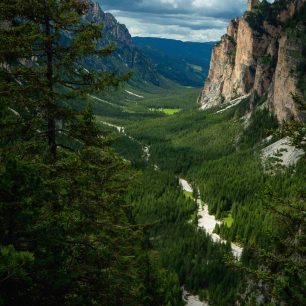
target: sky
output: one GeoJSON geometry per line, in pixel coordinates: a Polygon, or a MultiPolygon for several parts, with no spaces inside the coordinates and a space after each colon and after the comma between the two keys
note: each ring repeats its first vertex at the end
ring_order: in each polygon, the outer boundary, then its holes
{"type": "Polygon", "coordinates": [[[216,41],[225,33],[229,20],[237,16],[241,16],[247,7],[247,0],[99,0],[101,6],[104,11],[112,13],[117,19],[121,23],[125,24],[129,30],[132,36],[153,37],[158,37],[176,39],[186,41],[195,41],[199,42],[216,41]]]}

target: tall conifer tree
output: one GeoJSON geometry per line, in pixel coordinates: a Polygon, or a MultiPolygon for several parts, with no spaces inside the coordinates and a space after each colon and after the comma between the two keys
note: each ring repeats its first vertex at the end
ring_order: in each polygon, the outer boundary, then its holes
{"type": "Polygon", "coordinates": [[[142,238],[141,231],[132,225],[123,198],[128,183],[131,178],[128,165],[106,145],[105,136],[96,128],[91,108],[79,114],[69,105],[69,101],[85,96],[92,91],[98,91],[110,86],[117,86],[122,81],[127,79],[128,75],[118,77],[112,72],[88,71],[83,65],[90,56],[105,56],[113,52],[113,45],[99,50],[96,45],[101,37],[101,27],[93,24],[84,23],[82,17],[91,7],[90,2],[81,0],[3,0],[0,4],[0,104],[1,131],[0,156],[0,305],[142,305],[141,273],[139,269],[142,253],[141,242],[142,238]],[[60,138],[68,142],[74,142],[76,146],[64,145],[60,138]]]}
{"type": "Polygon", "coordinates": [[[83,22],[82,16],[91,8],[91,2],[84,0],[31,0],[27,1],[5,0],[0,3],[0,60],[1,66],[0,73],[2,102],[5,106],[4,98],[10,99],[11,111],[19,113],[22,118],[31,117],[39,125],[31,129],[38,131],[46,136],[48,147],[48,161],[55,161],[57,148],[56,136],[59,131],[56,123],[64,120],[68,120],[75,115],[69,105],[69,100],[78,97],[83,96],[92,91],[102,90],[109,86],[117,86],[122,80],[126,80],[128,76],[117,77],[111,72],[88,71],[84,66],[84,61],[92,56],[108,56],[114,49],[113,44],[101,49],[97,47],[102,35],[101,26],[96,24],[90,24],[83,22]]]}

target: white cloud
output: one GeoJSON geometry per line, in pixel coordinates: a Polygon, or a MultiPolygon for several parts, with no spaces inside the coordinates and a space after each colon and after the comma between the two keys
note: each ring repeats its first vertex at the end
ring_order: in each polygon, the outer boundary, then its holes
{"type": "Polygon", "coordinates": [[[162,24],[154,24],[148,23],[141,21],[136,20],[132,18],[126,17],[119,17],[118,20],[122,23],[126,24],[132,36],[151,37],[157,37],[173,39],[181,40],[186,41],[196,41],[200,42],[209,41],[215,41],[219,39],[224,33],[225,29],[224,27],[207,29],[193,30],[187,27],[183,27],[179,25],[170,24],[166,26],[162,24]]]}
{"type": "Polygon", "coordinates": [[[247,0],[100,0],[102,4],[102,9],[109,11],[114,14],[118,21],[125,24],[133,36],[160,37],[177,39],[185,41],[216,41],[225,33],[229,19],[241,15],[246,8],[247,0]]]}
{"type": "Polygon", "coordinates": [[[161,3],[164,4],[169,4],[173,6],[175,8],[179,7],[178,6],[178,4],[176,0],[161,0],[161,3]]]}

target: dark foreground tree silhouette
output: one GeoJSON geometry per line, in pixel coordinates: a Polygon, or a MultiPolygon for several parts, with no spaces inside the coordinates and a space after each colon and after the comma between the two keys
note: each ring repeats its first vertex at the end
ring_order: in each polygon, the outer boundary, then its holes
{"type": "Polygon", "coordinates": [[[112,72],[98,71],[88,71],[84,66],[84,61],[93,56],[107,56],[114,50],[114,46],[110,45],[99,50],[98,43],[102,36],[101,25],[86,23],[82,21],[82,17],[91,7],[91,2],[82,0],[65,0],[16,1],[3,0],[0,5],[1,31],[0,44],[1,80],[2,78],[1,93],[3,98],[8,98],[13,108],[22,116],[33,116],[41,120],[39,130],[46,136],[48,143],[48,158],[51,162],[55,160],[57,148],[56,136],[59,130],[55,123],[70,119],[74,114],[69,105],[69,100],[85,95],[90,92],[102,90],[110,86],[118,86],[120,82],[128,79],[128,74],[118,77],[112,72]]]}
{"type": "MultiPolygon", "coordinates": [[[[148,300],[154,305],[163,305],[163,296],[158,292],[159,303],[154,302],[154,286],[146,281],[153,270],[142,247],[142,230],[130,220],[130,212],[123,199],[127,185],[133,177],[128,162],[124,161],[110,149],[108,137],[97,128],[90,107],[78,113],[69,106],[69,102],[86,96],[89,92],[102,90],[109,86],[118,86],[128,75],[117,77],[113,72],[89,71],[83,66],[87,58],[93,56],[106,56],[113,50],[113,46],[97,50],[97,44],[101,36],[101,28],[96,25],[83,23],[82,16],[92,7],[88,1],[74,0],[3,0],[0,4],[0,159],[0,305],[120,305],[125,306],[146,305],[148,300]]],[[[166,292],[163,287],[159,292],[166,292]]]]}

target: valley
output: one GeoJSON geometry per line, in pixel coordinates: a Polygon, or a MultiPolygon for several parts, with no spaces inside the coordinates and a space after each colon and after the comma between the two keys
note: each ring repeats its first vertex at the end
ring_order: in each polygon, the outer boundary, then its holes
{"type": "MultiPolygon", "coordinates": [[[[131,161],[133,165],[142,169],[141,187],[145,189],[138,195],[136,189],[132,192],[136,211],[135,216],[140,223],[154,223],[147,236],[151,242],[155,260],[159,257],[163,267],[174,269],[180,276],[181,281],[190,292],[200,293],[201,298],[206,300],[207,296],[211,296],[210,300],[220,305],[232,301],[231,296],[221,297],[213,283],[217,281],[221,291],[224,285],[229,291],[228,278],[231,279],[232,293],[238,289],[240,276],[224,261],[224,256],[232,256],[232,260],[239,259],[244,263],[248,260],[242,253],[242,246],[247,245],[252,241],[256,241],[264,246],[267,242],[263,239],[265,230],[271,221],[261,203],[266,191],[267,184],[283,191],[284,196],[292,188],[298,188],[303,180],[303,163],[299,163],[299,171],[290,177],[279,172],[274,178],[265,172],[261,159],[262,150],[278,140],[270,135],[269,142],[258,143],[253,147],[254,136],[249,134],[255,123],[258,130],[258,140],[266,138],[271,134],[271,128],[277,126],[273,117],[260,110],[252,115],[246,129],[244,115],[248,101],[245,96],[240,103],[234,104],[229,108],[214,109],[199,112],[194,107],[197,89],[192,99],[181,100],[175,95],[167,100],[178,106],[185,100],[185,109],[171,116],[161,114],[154,118],[144,118],[138,121],[126,121],[125,130],[128,136],[121,136],[113,143],[116,150],[131,161]],[[199,279],[194,283],[197,278],[204,277],[211,267],[210,263],[203,264],[203,260],[217,255],[207,254],[207,247],[210,243],[220,254],[217,261],[223,271],[222,279],[210,279],[210,288],[203,285],[199,279]],[[204,240],[197,248],[204,248],[201,254],[175,250],[168,239],[173,239],[179,244],[191,243],[190,250],[196,248],[193,241],[188,242],[190,238],[204,240]],[[172,265],[163,257],[172,254],[173,261],[181,262],[181,256],[187,256],[184,264],[172,265]],[[195,272],[189,264],[195,260],[200,262],[201,269],[195,272]],[[150,159],[145,159],[142,151],[144,146],[150,149],[150,159]],[[172,185],[159,185],[167,176],[171,176],[172,185]],[[187,227],[186,234],[177,236],[176,231],[180,232],[187,227]],[[188,213],[183,211],[190,206],[189,201],[194,202],[188,213]],[[239,205],[250,202],[241,212],[239,205]],[[184,190],[184,199],[179,197],[180,189],[184,190]],[[178,185],[178,177],[187,177],[188,181],[182,179],[178,185]],[[161,213],[167,221],[160,221],[161,213]],[[255,118],[260,115],[262,120],[258,122],[255,118]],[[174,225],[172,230],[171,225],[174,221],[179,223],[174,225]],[[182,206],[182,212],[177,205],[182,206]],[[134,142],[137,138],[138,145],[134,142]],[[177,202],[176,197],[181,198],[177,202]]],[[[162,108],[164,99],[158,92],[155,97],[162,108]]],[[[145,98],[141,101],[146,105],[146,94],[140,93],[145,98]]],[[[107,118],[111,122],[115,118],[107,118]]],[[[195,296],[190,295],[192,301],[195,296]]]]}
{"type": "MultiPolygon", "coordinates": [[[[0,126],[0,305],[135,306],[275,306],[306,305],[306,217],[306,166],[305,87],[306,47],[306,0],[248,1],[248,10],[242,13],[241,8],[227,11],[212,29],[218,10],[197,20],[184,20],[180,26],[169,25],[173,35],[187,25],[198,40],[204,37],[206,42],[192,42],[156,37],[132,36],[128,28],[114,17],[131,22],[123,10],[127,2],[105,2],[105,7],[118,6],[109,12],[104,11],[103,3],[87,1],[56,1],[28,3],[17,0],[4,0],[0,7],[0,87],[1,97],[0,126]],[[229,14],[232,19],[220,41],[212,42],[206,33],[219,32],[229,14]],[[242,14],[239,18],[232,16],[234,11],[242,14]]],[[[127,4],[136,10],[129,12],[133,18],[141,15],[141,22],[151,15],[151,22],[160,22],[161,10],[152,9],[155,3],[137,2],[127,4]],[[151,8],[154,15],[142,11],[151,8]]],[[[166,24],[177,21],[191,12],[178,1],[161,1],[158,5],[166,5],[166,24]]],[[[196,17],[205,4],[192,1],[189,6],[197,9],[191,16],[196,17]]],[[[140,23],[133,19],[131,31],[141,33],[140,23]]]]}

